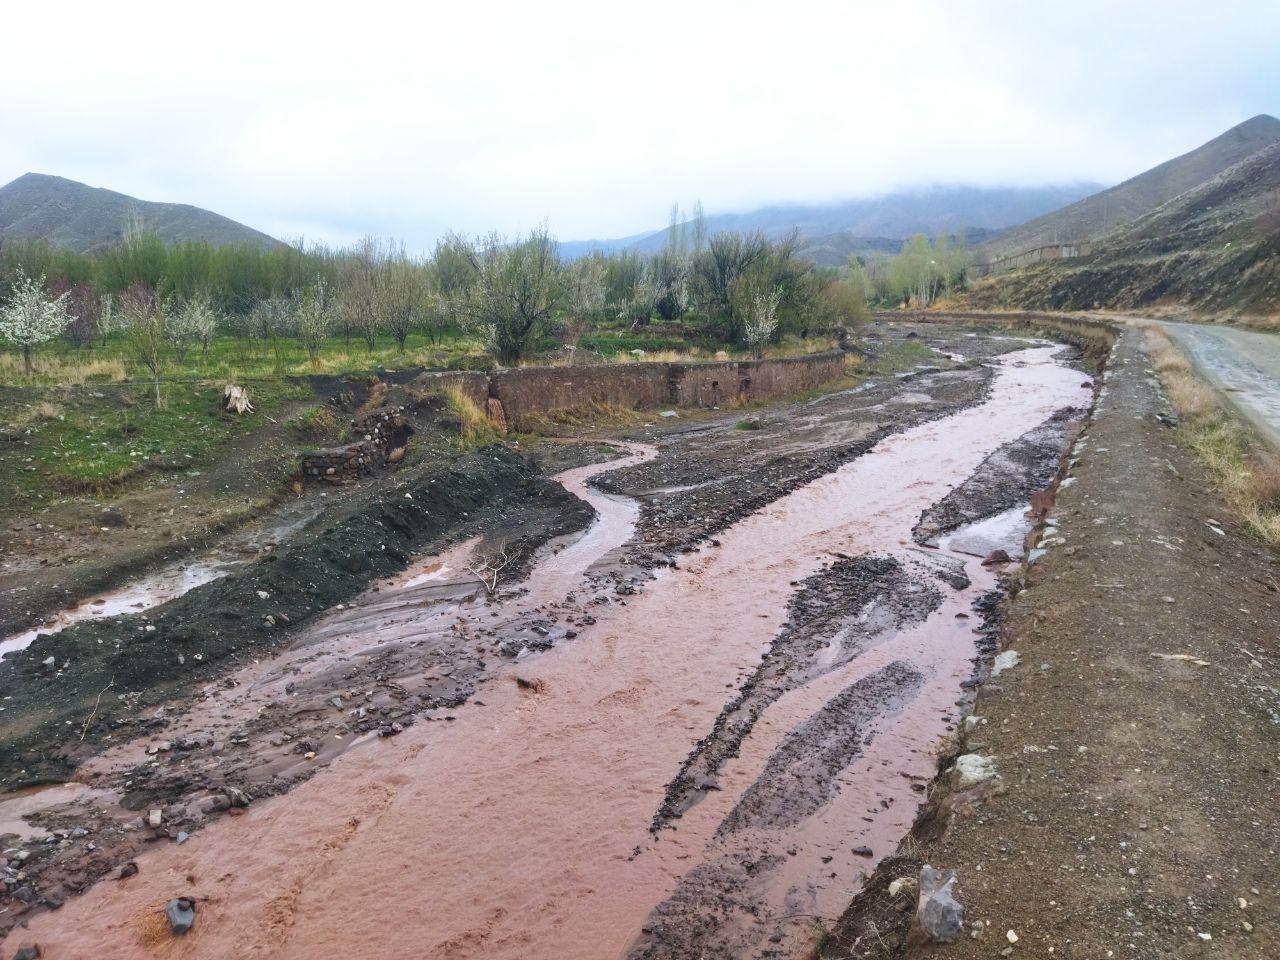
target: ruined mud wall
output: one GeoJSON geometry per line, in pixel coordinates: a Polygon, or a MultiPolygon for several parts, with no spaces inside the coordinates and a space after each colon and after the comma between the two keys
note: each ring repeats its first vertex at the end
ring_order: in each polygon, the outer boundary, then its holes
{"type": "Polygon", "coordinates": [[[414,384],[426,390],[439,390],[457,384],[484,409],[487,400],[498,400],[508,422],[518,423],[522,418],[591,403],[608,403],[632,409],[650,409],[667,405],[710,407],[726,402],[761,400],[814,389],[843,375],[843,353],[833,351],[804,357],[772,360],[695,363],[648,363],[555,367],[532,367],[499,371],[489,376],[478,373],[429,373],[418,378],[414,384]]]}
{"type": "Polygon", "coordinates": [[[500,401],[509,423],[518,423],[523,417],[595,402],[614,404],[633,409],[655,407],[669,402],[668,364],[639,363],[635,364],[562,367],[530,367],[496,372],[489,378],[489,395],[500,401]]]}

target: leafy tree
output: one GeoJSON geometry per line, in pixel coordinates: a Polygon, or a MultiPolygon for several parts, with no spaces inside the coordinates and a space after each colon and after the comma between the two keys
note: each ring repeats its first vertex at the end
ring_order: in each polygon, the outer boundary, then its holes
{"type": "Polygon", "coordinates": [[[710,238],[706,248],[693,259],[692,270],[693,295],[700,308],[717,325],[724,336],[731,341],[740,340],[742,331],[742,317],[734,302],[734,284],[768,253],[768,243],[759,232],[745,235],[733,232],[721,232],[710,238]]]}
{"type": "Polygon", "coordinates": [[[31,357],[33,349],[39,344],[59,336],[72,320],[66,304],[68,293],[54,298],[47,292],[44,275],[35,280],[19,271],[12,287],[9,298],[0,309],[0,337],[16,345],[22,352],[25,374],[30,377],[33,372],[31,357]]]}

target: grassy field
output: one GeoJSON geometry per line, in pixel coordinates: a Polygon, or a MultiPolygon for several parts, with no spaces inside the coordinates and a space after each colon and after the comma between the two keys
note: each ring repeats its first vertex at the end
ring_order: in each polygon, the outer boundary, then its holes
{"type": "Polygon", "coordinates": [[[86,493],[102,495],[130,480],[148,474],[185,473],[210,467],[228,443],[263,426],[284,403],[308,399],[312,394],[306,384],[279,378],[255,383],[251,393],[256,412],[241,417],[222,413],[220,384],[203,383],[165,384],[163,408],[156,409],[148,386],[127,384],[96,384],[28,390],[0,387],[4,443],[0,448],[0,465],[10,480],[0,498],[3,507],[18,510],[61,495],[86,493]]]}
{"type": "MultiPolygon", "coordinates": [[[[64,496],[104,496],[143,481],[211,469],[235,440],[278,422],[276,415],[292,403],[289,426],[297,442],[309,441],[333,434],[332,413],[320,408],[299,412],[296,405],[311,398],[308,375],[366,376],[413,368],[483,367],[487,359],[482,343],[454,331],[433,342],[420,333],[410,336],[403,354],[389,337],[380,340],[370,352],[362,341],[329,340],[314,364],[298,339],[250,340],[226,336],[213,339],[206,354],[197,347],[189,350],[182,364],[171,350],[161,372],[161,407],[155,407],[149,373],[134,360],[122,335],[78,350],[61,340],[42,345],[34,356],[35,376],[25,376],[20,355],[13,351],[0,352],[0,461],[0,467],[12,480],[0,497],[0,510],[25,510],[64,496]],[[247,387],[256,412],[243,418],[223,413],[220,401],[222,387],[230,381],[247,387]]],[[[683,339],[684,328],[656,323],[643,333],[605,327],[585,336],[574,360],[577,364],[713,359],[745,359],[746,351],[683,339]]],[[[769,349],[768,356],[795,356],[832,348],[831,340],[789,338],[769,349]]],[[[564,364],[571,356],[557,341],[546,339],[530,364],[564,364]]],[[[466,444],[489,438],[488,434],[469,428],[466,444]]]]}
{"type": "MultiPolygon", "coordinates": [[[[188,352],[184,363],[179,365],[176,355],[168,352],[162,377],[173,380],[249,381],[315,374],[343,374],[412,367],[440,367],[483,352],[479,342],[457,334],[441,338],[440,343],[433,343],[421,334],[410,335],[403,355],[390,337],[380,339],[371,353],[362,341],[330,340],[313,364],[298,339],[282,337],[275,341],[253,341],[221,336],[212,341],[206,357],[197,346],[188,352]]],[[[107,342],[76,350],[61,340],[41,346],[34,355],[35,378],[25,377],[20,355],[13,351],[0,353],[0,386],[60,385],[123,382],[130,379],[144,380],[149,376],[131,357],[124,337],[111,337],[107,342]]]]}

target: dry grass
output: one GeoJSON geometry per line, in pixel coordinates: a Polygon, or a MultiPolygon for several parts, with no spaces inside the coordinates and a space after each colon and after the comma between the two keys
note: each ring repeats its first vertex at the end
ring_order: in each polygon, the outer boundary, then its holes
{"type": "Polygon", "coordinates": [[[1214,391],[1197,377],[1190,362],[1164,330],[1153,325],[1145,327],[1147,350],[1169,400],[1181,418],[1178,440],[1192,450],[1207,469],[1213,482],[1252,531],[1272,547],[1280,548],[1280,459],[1264,447],[1257,437],[1222,404],[1214,391]]]}
{"type": "Polygon", "coordinates": [[[592,401],[587,403],[521,418],[519,426],[522,431],[542,435],[554,435],[567,428],[607,428],[633,426],[644,422],[653,416],[652,411],[647,414],[622,405],[600,401],[592,401]]]}
{"type": "Polygon", "coordinates": [[[81,385],[90,382],[118,383],[127,380],[127,372],[124,362],[118,358],[93,357],[86,359],[78,355],[62,355],[42,356],[37,352],[33,358],[33,376],[27,379],[20,354],[5,352],[0,354],[0,382],[14,384],[36,384],[81,385]]]}
{"type": "Polygon", "coordinates": [[[503,438],[498,427],[489,417],[486,411],[459,387],[453,385],[444,387],[440,392],[445,399],[450,410],[457,418],[460,424],[457,445],[463,449],[473,449],[498,442],[503,438]]]}

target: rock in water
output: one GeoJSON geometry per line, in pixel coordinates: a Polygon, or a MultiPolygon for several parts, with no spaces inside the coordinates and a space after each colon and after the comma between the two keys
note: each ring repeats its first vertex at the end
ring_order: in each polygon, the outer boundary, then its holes
{"type": "Polygon", "coordinates": [[[23,944],[14,955],[14,960],[38,960],[41,956],[41,950],[38,944],[23,944]]]}
{"type": "Polygon", "coordinates": [[[189,898],[183,897],[169,901],[166,907],[166,914],[172,931],[176,934],[184,934],[191,930],[194,924],[195,916],[195,901],[189,898]]]}
{"type": "Polygon", "coordinates": [[[964,908],[955,898],[953,890],[958,878],[954,870],[939,871],[926,864],[921,871],[919,881],[919,897],[916,915],[917,926],[933,941],[943,943],[955,943],[962,936],[964,921],[964,908]]]}

